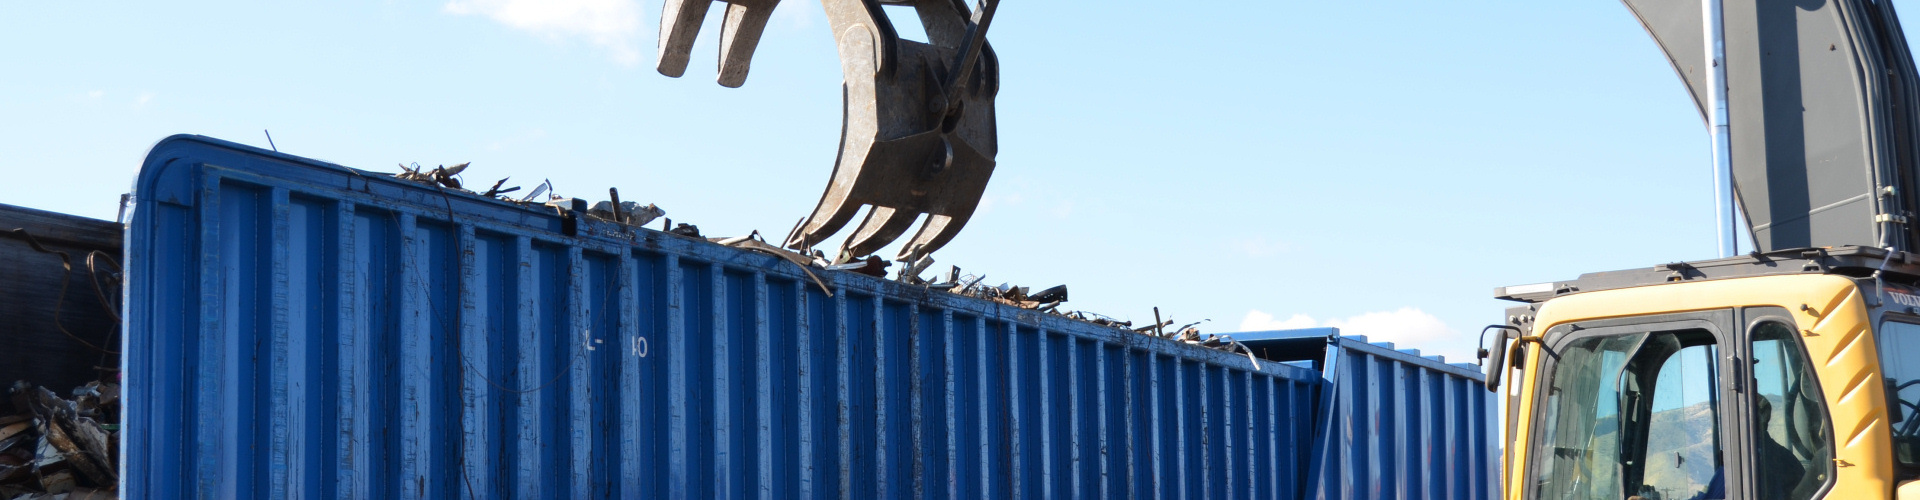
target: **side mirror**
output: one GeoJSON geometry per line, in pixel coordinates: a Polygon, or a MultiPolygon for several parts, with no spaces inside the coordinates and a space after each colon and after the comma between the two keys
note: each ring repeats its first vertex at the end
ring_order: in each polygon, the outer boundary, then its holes
{"type": "Polygon", "coordinates": [[[1506,362],[1509,342],[1520,335],[1521,331],[1516,327],[1508,325],[1490,325],[1482,329],[1481,335],[1483,339],[1488,330],[1500,330],[1496,334],[1493,343],[1487,348],[1482,348],[1478,353],[1485,376],[1485,385],[1490,392],[1498,392],[1502,378],[1507,370],[1506,362]]]}

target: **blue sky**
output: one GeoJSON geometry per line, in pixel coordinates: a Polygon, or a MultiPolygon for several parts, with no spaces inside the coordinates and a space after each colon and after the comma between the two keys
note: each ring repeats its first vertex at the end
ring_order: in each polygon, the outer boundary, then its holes
{"type": "MultiPolygon", "coordinates": [[[[1013,1],[1000,7],[990,37],[1002,61],[999,164],[978,215],[936,263],[1035,288],[1068,283],[1075,307],[1148,324],[1154,305],[1181,323],[1209,319],[1203,330],[1331,325],[1464,362],[1480,326],[1499,321],[1504,304],[1489,297],[1495,286],[1572,278],[1580,273],[1714,257],[1710,175],[1704,127],[1673,72],[1630,13],[1617,1],[1079,3],[1013,1]]],[[[396,163],[472,163],[469,185],[509,176],[525,187],[550,178],[560,194],[600,199],[610,185],[712,235],[783,233],[814,206],[831,170],[839,133],[839,62],[819,4],[789,0],[777,9],[743,89],[713,84],[717,15],[710,15],[685,78],[666,78],[653,70],[660,3],[622,0],[438,0],[423,2],[212,2],[116,4],[0,1],[0,202],[110,219],[148,147],[168,134],[197,133],[265,147],[267,128],[282,151],[376,171],[394,171],[396,163]]]]}

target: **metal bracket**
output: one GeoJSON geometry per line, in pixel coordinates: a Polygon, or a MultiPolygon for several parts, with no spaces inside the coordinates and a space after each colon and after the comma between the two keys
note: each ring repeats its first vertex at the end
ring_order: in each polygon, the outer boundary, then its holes
{"type": "Polygon", "coordinates": [[[1810,249],[1801,252],[1801,258],[1808,260],[1802,265],[1802,272],[1817,272],[1824,273],[1829,271],[1825,261],[1827,254],[1824,249],[1810,249]]]}

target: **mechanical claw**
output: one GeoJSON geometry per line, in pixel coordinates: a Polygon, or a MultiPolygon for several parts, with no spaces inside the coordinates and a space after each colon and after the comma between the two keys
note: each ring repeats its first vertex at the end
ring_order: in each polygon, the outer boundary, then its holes
{"type": "Polygon", "coordinates": [[[842,246],[843,256],[864,256],[894,241],[923,213],[928,218],[911,242],[902,247],[897,260],[913,261],[950,241],[972,215],[992,173],[997,146],[993,102],[998,86],[998,62],[984,38],[995,4],[987,3],[969,18],[967,6],[955,0],[912,0],[928,36],[929,43],[900,39],[876,0],[824,0],[843,63],[845,119],[840,153],[830,183],[813,214],[786,244],[794,248],[808,248],[840,230],[861,206],[871,205],[867,219],[842,246]]]}
{"type": "MultiPolygon", "coordinates": [[[[838,46],[843,72],[843,135],[831,180],[815,210],[788,238],[787,247],[808,249],[842,229],[863,206],[872,206],[863,223],[841,246],[841,261],[868,255],[897,239],[923,214],[926,220],[910,242],[902,247],[897,259],[911,262],[949,243],[975,211],[994,167],[997,143],[993,101],[1000,83],[998,61],[985,38],[997,1],[985,0],[977,11],[970,11],[962,0],[889,0],[885,3],[913,5],[928,36],[928,43],[901,39],[882,9],[880,0],[822,0],[838,46]]],[[[730,0],[723,26],[719,83],[732,88],[744,83],[752,52],[778,0],[730,0]]],[[[666,0],[662,20],[659,72],[674,77],[683,75],[695,35],[712,0],[666,0]]]]}

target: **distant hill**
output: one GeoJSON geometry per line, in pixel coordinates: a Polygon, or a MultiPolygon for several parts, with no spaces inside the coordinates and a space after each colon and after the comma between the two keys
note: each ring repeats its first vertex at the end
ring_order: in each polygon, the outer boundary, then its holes
{"type": "Polygon", "coordinates": [[[1713,479],[1715,470],[1712,412],[1709,403],[1702,403],[1653,413],[1648,448],[1648,462],[1643,480],[1645,484],[1665,493],[1679,494],[1679,498],[1690,497],[1694,493],[1705,489],[1713,479]]]}
{"type": "MultiPolygon", "coordinates": [[[[1694,405],[1653,412],[1648,447],[1648,462],[1643,483],[1653,490],[1637,492],[1651,499],[1679,500],[1689,498],[1706,488],[1713,479],[1715,470],[1712,411],[1708,403],[1703,402],[1694,405]]],[[[1595,453],[1614,454],[1619,452],[1617,417],[1609,416],[1595,422],[1595,435],[1588,449],[1595,453]]],[[[1603,467],[1592,472],[1594,484],[1618,484],[1619,478],[1612,468],[1603,467]]],[[[1770,435],[1784,436],[1783,423],[1777,419],[1769,424],[1770,435]]],[[[1777,408],[1782,404],[1780,398],[1768,396],[1769,401],[1777,408]]],[[[1599,460],[1607,460],[1614,457],[1594,457],[1599,460]]]]}

